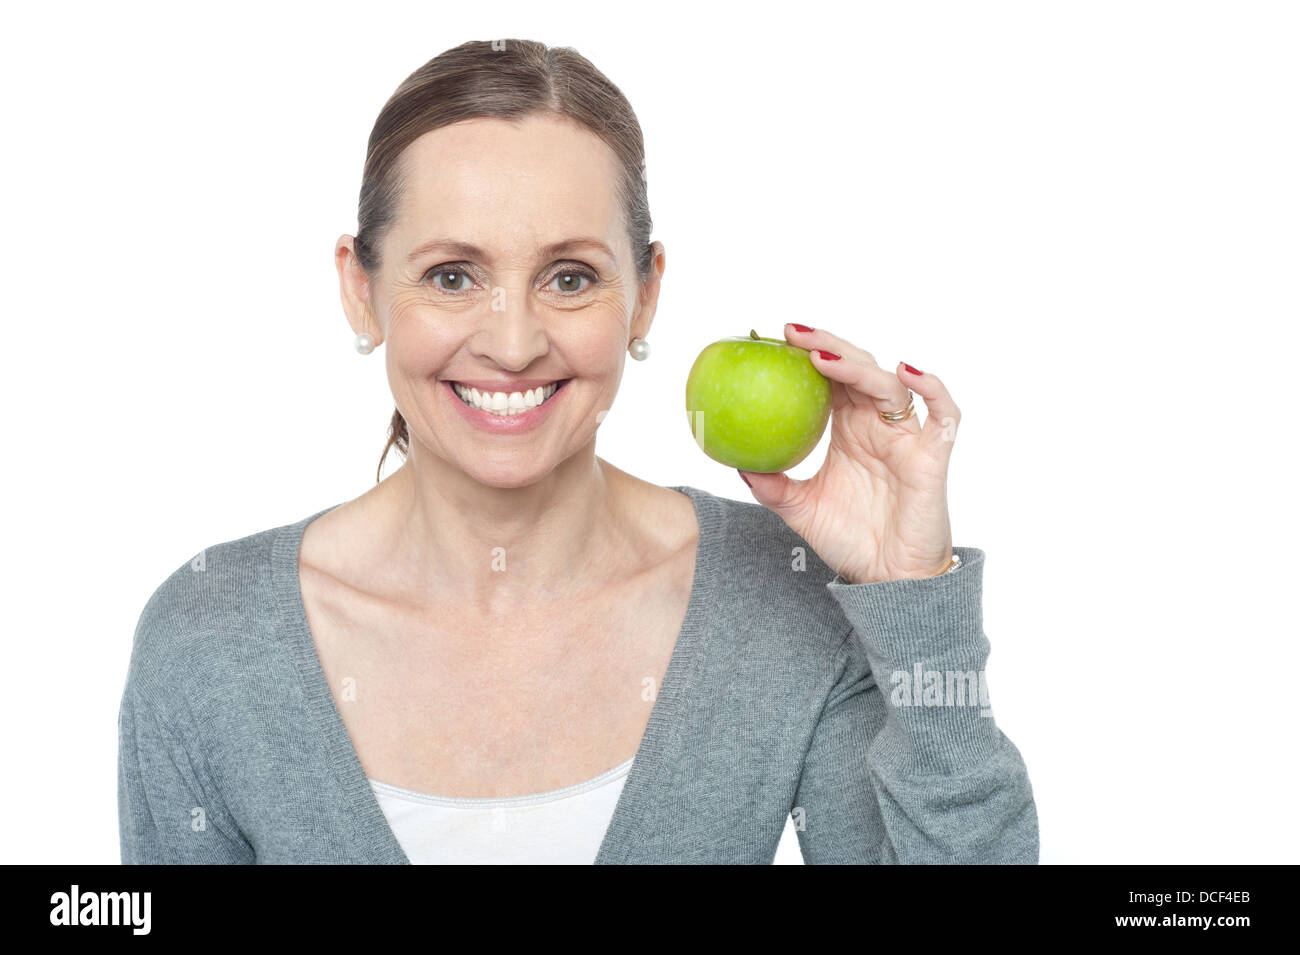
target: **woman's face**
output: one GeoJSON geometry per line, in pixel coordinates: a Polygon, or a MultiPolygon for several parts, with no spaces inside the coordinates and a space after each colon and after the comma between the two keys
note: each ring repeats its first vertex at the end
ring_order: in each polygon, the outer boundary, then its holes
{"type": "Polygon", "coordinates": [[[643,290],[636,277],[632,251],[615,190],[620,170],[615,154],[593,133],[564,120],[531,116],[516,124],[496,118],[478,118],[429,132],[408,146],[401,160],[407,183],[395,223],[383,242],[381,273],[369,283],[348,251],[338,261],[353,330],[368,330],[385,345],[387,373],[396,404],[408,423],[412,456],[419,462],[426,452],[492,487],[517,487],[535,482],[590,443],[619,386],[631,337],[645,337],[654,313],[664,256],[657,242],[654,268],[643,290]],[[491,407],[498,392],[523,398],[523,414],[495,414],[467,403],[456,390],[478,389],[478,401],[491,407]]]}

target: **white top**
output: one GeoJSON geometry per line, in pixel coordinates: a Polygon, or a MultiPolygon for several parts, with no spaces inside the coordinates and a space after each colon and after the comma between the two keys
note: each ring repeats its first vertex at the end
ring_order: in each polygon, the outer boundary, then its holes
{"type": "Polygon", "coordinates": [[[413,864],[593,864],[634,759],[630,759],[601,775],[565,788],[518,797],[492,798],[463,798],[428,795],[370,779],[372,790],[399,844],[413,864]]]}

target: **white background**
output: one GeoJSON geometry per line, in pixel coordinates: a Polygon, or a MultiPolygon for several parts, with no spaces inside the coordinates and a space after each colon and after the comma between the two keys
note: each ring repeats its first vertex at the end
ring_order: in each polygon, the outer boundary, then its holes
{"type": "MultiPolygon", "coordinates": [[[[338,235],[353,232],[365,143],[379,108],[402,79],[437,53],[469,39],[520,37],[578,48],[629,96],[645,132],[655,238],[666,243],[667,267],[649,362],[629,364],[617,405],[602,426],[598,454],[647,480],[751,499],[738,476],[697,451],[682,413],[685,372],[705,343],[754,328],[777,338],[786,320],[832,329],[892,364],[900,359],[943,377],[964,412],[949,479],[955,542],[987,551],[984,610],[995,718],[1026,759],[1038,806],[1044,863],[1295,862],[1296,524],[1293,390],[1300,210],[1300,32],[1295,4],[1255,2],[1086,2],[702,5],[698,4],[67,4],[9,12],[0,50],[4,103],[4,539],[6,691],[0,698],[7,773],[0,795],[4,862],[116,863],[116,718],[135,622],[153,588],[202,548],[296,520],[370,487],[392,407],[381,356],[354,352],[330,252],[338,235]]],[[[800,861],[789,831],[779,861],[800,861]]],[[[820,450],[793,474],[813,473],[820,450]]]]}

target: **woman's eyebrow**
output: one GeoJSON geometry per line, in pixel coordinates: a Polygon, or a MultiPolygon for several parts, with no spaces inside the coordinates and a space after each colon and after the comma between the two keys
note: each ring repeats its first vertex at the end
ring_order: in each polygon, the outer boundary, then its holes
{"type": "Polygon", "coordinates": [[[551,244],[539,250],[542,257],[550,257],[564,254],[582,248],[595,248],[606,254],[610,259],[614,259],[614,254],[604,242],[594,237],[575,237],[551,244]]]}
{"type": "MultiPolygon", "coordinates": [[[[457,256],[476,259],[487,259],[487,255],[483,250],[471,243],[451,239],[439,238],[422,243],[407,256],[407,261],[411,262],[424,255],[440,249],[457,256]]],[[[562,240],[537,249],[541,257],[551,257],[583,248],[594,248],[603,252],[611,259],[615,258],[613,253],[605,243],[598,238],[583,236],[562,240]]]]}
{"type": "Polygon", "coordinates": [[[486,258],[485,253],[480,249],[472,244],[448,239],[434,239],[417,246],[407,257],[408,263],[430,252],[441,249],[455,255],[467,258],[486,258]]]}

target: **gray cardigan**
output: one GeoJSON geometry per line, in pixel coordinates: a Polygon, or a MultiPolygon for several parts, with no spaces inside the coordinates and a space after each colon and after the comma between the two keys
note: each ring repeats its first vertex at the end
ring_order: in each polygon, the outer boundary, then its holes
{"type": "MultiPolygon", "coordinates": [[[[701,532],[686,620],[595,863],[770,863],[789,816],[807,863],[1038,863],[1038,823],[1030,782],[1021,754],[993,721],[982,676],[990,645],[982,629],[982,550],[958,546],[963,566],[941,577],[850,585],[830,570],[776,514],[755,503],[730,500],[690,487],[674,487],[693,500],[701,532]]],[[[209,547],[173,572],[150,597],[139,618],[119,715],[118,802],[122,863],[409,863],[380,809],[325,681],[308,627],[298,585],[297,556],[304,528],[328,508],[296,522],[209,547]]]]}

